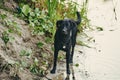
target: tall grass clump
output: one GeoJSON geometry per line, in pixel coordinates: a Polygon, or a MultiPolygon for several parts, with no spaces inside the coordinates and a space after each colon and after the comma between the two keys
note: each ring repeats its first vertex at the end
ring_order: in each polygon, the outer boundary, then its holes
{"type": "MultiPolygon", "coordinates": [[[[69,18],[76,19],[76,12],[80,6],[79,5],[79,4],[71,0],[68,1],[64,0],[31,0],[30,3],[31,4],[25,4],[25,1],[28,1],[26,0],[24,0],[24,3],[20,4],[21,12],[20,14],[24,19],[29,24],[33,30],[32,32],[35,36],[36,34],[43,35],[44,35],[48,37],[52,37],[52,39],[56,30],[56,21],[60,19],[69,18]]],[[[89,20],[87,18],[87,13],[86,15],[87,10],[86,7],[87,9],[86,4],[88,3],[83,3],[83,5],[80,10],[82,18],[82,22],[80,26],[79,25],[79,30],[82,31],[85,26],[86,28],[89,24],[89,20]]]]}

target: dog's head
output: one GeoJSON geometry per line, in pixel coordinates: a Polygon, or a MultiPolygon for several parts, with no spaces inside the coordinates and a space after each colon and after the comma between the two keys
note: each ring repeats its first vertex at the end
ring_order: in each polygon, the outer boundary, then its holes
{"type": "Polygon", "coordinates": [[[61,34],[64,36],[65,36],[69,35],[72,28],[73,28],[73,24],[71,20],[67,19],[63,20],[61,20],[57,21],[56,25],[58,30],[60,33],[61,34]]]}

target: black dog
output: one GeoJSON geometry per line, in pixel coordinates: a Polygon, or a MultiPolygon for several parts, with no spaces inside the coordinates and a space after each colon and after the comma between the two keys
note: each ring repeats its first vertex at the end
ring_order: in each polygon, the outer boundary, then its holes
{"type": "Polygon", "coordinates": [[[73,59],[74,49],[76,41],[77,31],[77,25],[80,24],[81,20],[81,17],[79,12],[77,12],[77,20],[75,21],[76,20],[66,19],[57,21],[56,25],[57,27],[57,28],[54,39],[54,50],[55,48],[54,53],[54,62],[53,69],[51,71],[52,75],[53,74],[55,73],[58,54],[59,50],[62,50],[66,52],[66,62],[67,74],[70,74],[69,63],[73,63],[73,59]]]}

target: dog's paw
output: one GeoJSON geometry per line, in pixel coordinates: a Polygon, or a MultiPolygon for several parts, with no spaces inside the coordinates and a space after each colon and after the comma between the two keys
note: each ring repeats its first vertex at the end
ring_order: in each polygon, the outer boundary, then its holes
{"type": "Polygon", "coordinates": [[[51,70],[50,72],[51,74],[55,74],[55,70],[51,70]]]}
{"type": "Polygon", "coordinates": [[[64,79],[66,80],[70,80],[69,75],[64,79]]]}
{"type": "Polygon", "coordinates": [[[70,80],[70,78],[68,77],[66,77],[65,80],[70,80]]]}
{"type": "Polygon", "coordinates": [[[71,77],[74,79],[72,80],[75,80],[75,77],[71,77]]]}

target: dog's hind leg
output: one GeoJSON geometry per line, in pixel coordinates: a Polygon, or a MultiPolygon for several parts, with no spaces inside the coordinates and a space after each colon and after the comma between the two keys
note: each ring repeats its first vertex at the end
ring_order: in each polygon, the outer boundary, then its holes
{"type": "Polygon", "coordinates": [[[75,80],[75,77],[73,65],[72,63],[70,64],[72,72],[72,76],[73,80],[75,80]]]}
{"type": "Polygon", "coordinates": [[[74,52],[75,44],[72,45],[72,50],[70,56],[70,63],[73,63],[73,58],[74,52]]]}
{"type": "Polygon", "coordinates": [[[76,44],[76,40],[77,32],[74,34],[73,35],[75,36],[72,36],[72,47],[71,45],[72,50],[70,56],[70,63],[73,63],[73,58],[75,45],[76,44]]]}
{"type": "Polygon", "coordinates": [[[53,69],[51,71],[52,74],[54,74],[56,70],[57,63],[58,51],[59,50],[55,50],[54,53],[54,60],[53,69]]]}
{"type": "Polygon", "coordinates": [[[72,50],[70,56],[70,63],[73,63],[73,59],[74,51],[74,46],[72,46],[72,50]]]}

